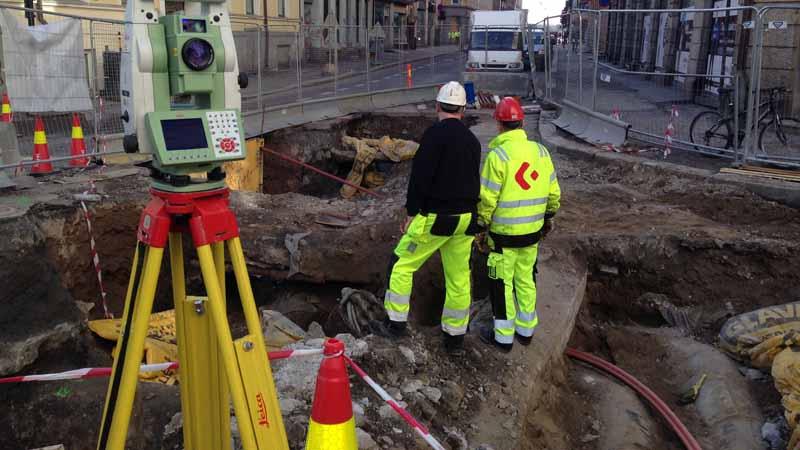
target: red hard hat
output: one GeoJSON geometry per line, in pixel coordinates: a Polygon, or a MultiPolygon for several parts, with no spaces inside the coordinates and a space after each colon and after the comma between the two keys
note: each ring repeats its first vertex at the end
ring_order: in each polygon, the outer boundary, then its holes
{"type": "Polygon", "coordinates": [[[501,122],[516,122],[524,120],[524,113],[521,106],[517,100],[512,97],[504,97],[498,104],[495,111],[494,118],[501,122]]]}

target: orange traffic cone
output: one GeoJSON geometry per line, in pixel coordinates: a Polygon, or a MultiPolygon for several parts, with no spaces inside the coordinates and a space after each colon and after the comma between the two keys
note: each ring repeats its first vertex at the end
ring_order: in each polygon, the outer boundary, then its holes
{"type": "Polygon", "coordinates": [[[412,64],[407,64],[406,69],[406,77],[407,85],[408,89],[413,87],[412,70],[412,64]]]}
{"type": "Polygon", "coordinates": [[[89,161],[84,155],[86,154],[86,150],[83,133],[80,122],[80,119],[77,113],[73,113],[71,153],[72,157],[83,156],[82,158],[74,158],[70,160],[70,166],[75,167],[84,167],[88,165],[89,161]]]}
{"type": "Polygon", "coordinates": [[[349,380],[343,355],[344,351],[344,342],[334,339],[328,339],[324,345],[324,358],[319,369],[309,425],[306,446],[306,450],[357,450],[357,442],[355,420],[353,414],[349,380]]]}
{"type": "Polygon", "coordinates": [[[2,97],[2,106],[0,106],[0,122],[11,123],[12,119],[10,101],[7,93],[4,93],[2,97]]]}
{"type": "MultiPolygon", "coordinates": [[[[49,160],[50,158],[46,135],[45,133],[44,124],[40,116],[37,116],[35,120],[34,136],[33,143],[34,141],[33,160],[36,161],[49,160]]],[[[32,166],[30,172],[33,175],[38,175],[49,174],[54,170],[51,162],[47,161],[48,162],[37,163],[32,166]]]]}

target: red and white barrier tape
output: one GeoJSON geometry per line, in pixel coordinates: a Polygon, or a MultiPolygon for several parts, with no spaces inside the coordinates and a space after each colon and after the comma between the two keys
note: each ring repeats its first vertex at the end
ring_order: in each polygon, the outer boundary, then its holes
{"type": "MultiPolygon", "coordinates": [[[[102,277],[102,272],[94,238],[91,219],[89,211],[84,201],[82,199],[81,205],[86,223],[89,237],[92,262],[95,270],[99,285],[104,315],[108,319],[113,318],[113,314],[109,312],[107,304],[107,293],[105,289],[102,277]]],[[[84,192],[84,195],[93,194],[97,191],[94,182],[90,180],[90,188],[84,192]]]]}
{"type": "MultiPolygon", "coordinates": [[[[58,373],[29,375],[0,378],[0,384],[40,381],[52,381],[86,379],[104,377],[110,376],[112,368],[108,367],[102,368],[89,368],[77,369],[58,373]]],[[[316,349],[281,350],[267,353],[270,361],[276,360],[315,355],[320,355],[324,352],[322,348],[316,349]]],[[[155,364],[144,364],[140,366],[140,372],[150,372],[174,370],[179,368],[179,362],[167,362],[155,364]]]]}
{"type": "Polygon", "coordinates": [[[427,428],[420,423],[403,408],[379,385],[359,366],[348,357],[344,356],[348,364],[366,384],[370,386],[395,412],[402,417],[404,421],[410,425],[434,450],[445,450],[445,448],[432,436],[427,428]]]}
{"type": "Polygon", "coordinates": [[[676,105],[673,105],[670,112],[670,116],[665,132],[664,156],[665,160],[671,153],[671,148],[673,140],[673,136],[675,131],[674,119],[680,116],[679,115],[676,105]]]}

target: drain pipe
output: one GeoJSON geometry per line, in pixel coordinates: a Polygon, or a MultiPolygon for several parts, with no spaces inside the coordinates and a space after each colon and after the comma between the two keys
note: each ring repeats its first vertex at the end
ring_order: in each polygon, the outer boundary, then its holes
{"type": "Polygon", "coordinates": [[[377,198],[384,198],[384,196],[375,192],[350,182],[347,180],[329,173],[303,162],[279,153],[265,147],[261,147],[261,150],[286,161],[308,169],[330,179],[334,180],[377,198]]]}
{"type": "Polygon", "coordinates": [[[566,355],[574,359],[587,363],[592,366],[605,372],[623,382],[636,391],[639,396],[647,400],[650,405],[659,412],[683,443],[687,450],[702,450],[699,444],[686,427],[672,410],[650,389],[630,374],[616,366],[604,360],[593,355],[570,348],[567,348],[566,355]]]}

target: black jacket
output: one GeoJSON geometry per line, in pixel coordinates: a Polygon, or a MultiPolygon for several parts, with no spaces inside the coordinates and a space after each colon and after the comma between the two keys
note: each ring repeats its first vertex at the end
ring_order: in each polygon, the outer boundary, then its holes
{"type": "Polygon", "coordinates": [[[475,211],[479,202],[481,145],[475,136],[460,119],[446,119],[436,123],[425,131],[414,159],[408,187],[406,207],[409,217],[419,213],[460,214],[475,211]]]}

